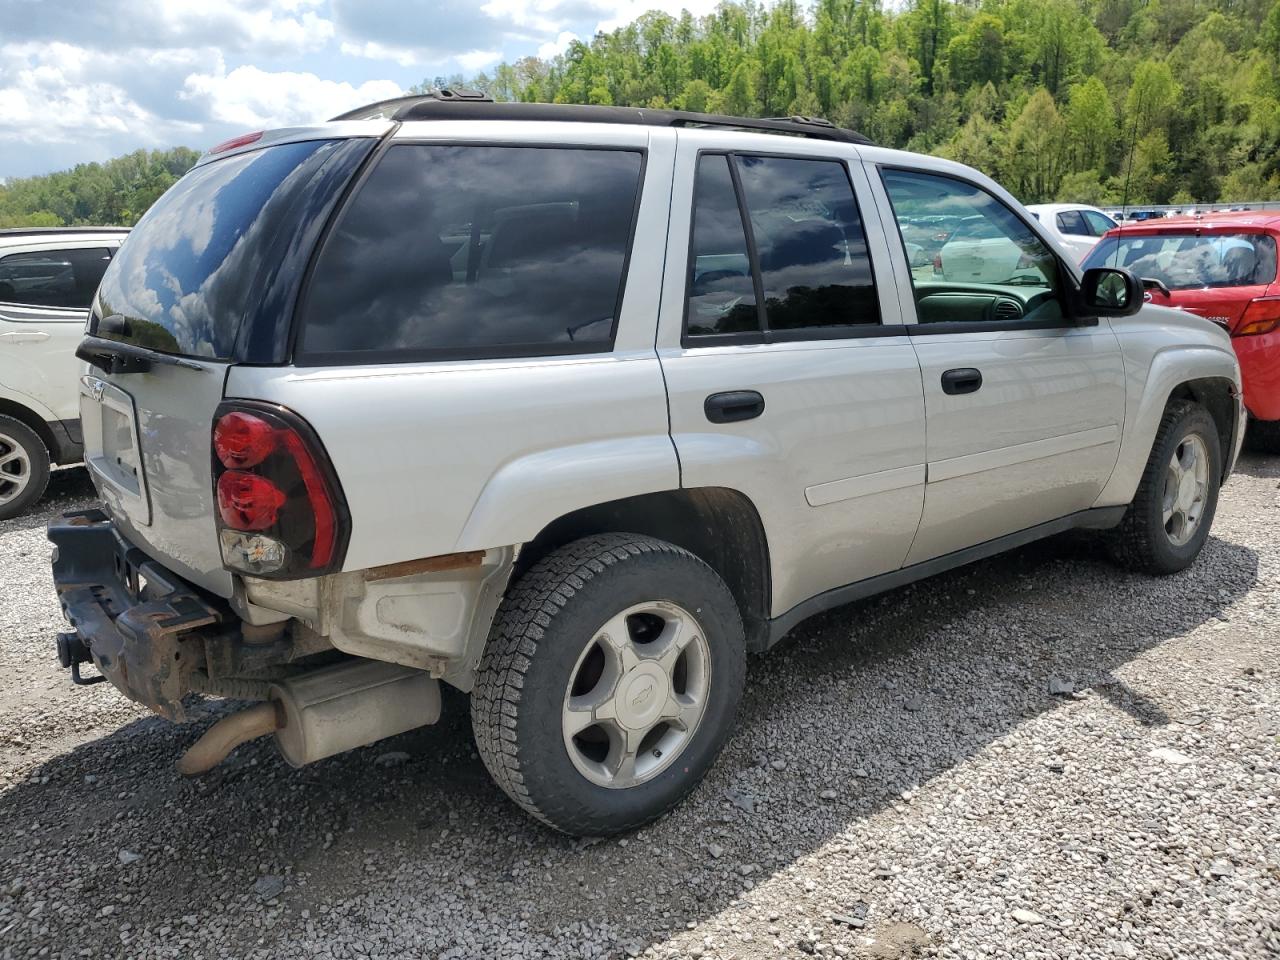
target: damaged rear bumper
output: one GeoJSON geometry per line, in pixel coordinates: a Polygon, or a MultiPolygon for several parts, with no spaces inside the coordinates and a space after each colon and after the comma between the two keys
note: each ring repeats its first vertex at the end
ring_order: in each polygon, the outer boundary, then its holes
{"type": "Polygon", "coordinates": [[[223,602],[200,591],[145,555],[121,536],[103,510],[89,510],[65,514],[49,523],[48,536],[54,545],[52,566],[55,588],[64,614],[76,636],[63,635],[59,641],[59,655],[73,666],[89,657],[104,677],[129,698],[178,723],[188,719],[182,704],[191,670],[203,661],[205,641],[238,632],[238,620],[223,602]]]}

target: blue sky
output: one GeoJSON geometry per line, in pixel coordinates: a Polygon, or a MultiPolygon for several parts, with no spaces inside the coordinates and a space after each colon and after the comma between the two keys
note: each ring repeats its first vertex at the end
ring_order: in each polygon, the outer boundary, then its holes
{"type": "Polygon", "coordinates": [[[572,40],[629,22],[648,9],[709,13],[713,0],[255,0],[0,0],[0,178],[43,173],[136,150],[185,145],[202,149],[247,130],[322,120],[362,103],[393,96],[425,78],[473,72],[527,55],[555,56],[572,40]]]}

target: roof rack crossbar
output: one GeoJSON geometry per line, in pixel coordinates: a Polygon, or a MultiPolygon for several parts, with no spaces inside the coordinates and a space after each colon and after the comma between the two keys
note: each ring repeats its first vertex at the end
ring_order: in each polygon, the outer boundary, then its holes
{"type": "Polygon", "coordinates": [[[671,110],[658,110],[645,108],[513,102],[497,102],[477,91],[441,90],[378,102],[335,117],[335,121],[370,119],[386,119],[398,121],[441,120],[491,120],[585,122],[699,128],[720,128],[798,136],[807,138],[868,145],[871,141],[858,132],[838,127],[826,119],[804,116],[749,118],[671,110]]]}

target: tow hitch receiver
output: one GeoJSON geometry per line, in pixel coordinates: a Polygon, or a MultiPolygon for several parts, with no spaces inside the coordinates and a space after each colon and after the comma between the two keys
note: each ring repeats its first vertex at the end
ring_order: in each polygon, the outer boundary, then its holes
{"type": "Polygon", "coordinates": [[[88,649],[75,632],[62,632],[57,635],[57,653],[60,664],[65,670],[69,667],[73,683],[77,685],[90,685],[106,681],[106,677],[102,675],[86,678],[81,676],[79,668],[80,664],[92,662],[92,656],[88,649]]]}

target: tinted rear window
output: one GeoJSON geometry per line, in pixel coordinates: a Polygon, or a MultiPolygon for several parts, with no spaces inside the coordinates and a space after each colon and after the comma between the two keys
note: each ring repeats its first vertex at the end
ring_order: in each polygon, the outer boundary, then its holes
{"type": "Polygon", "coordinates": [[[1109,266],[1124,267],[1141,277],[1159,279],[1171,289],[1193,289],[1264,285],[1276,280],[1277,264],[1277,246],[1274,238],[1264,234],[1129,234],[1103,238],[1086,259],[1084,267],[1109,266]]]}
{"type": "Polygon", "coordinates": [[[231,359],[240,325],[259,289],[255,282],[276,255],[267,253],[283,227],[290,194],[309,183],[335,142],[318,140],[284,144],[225,158],[194,168],[158,200],[136,226],[102,278],[91,328],[98,335],[171,353],[204,358],[231,359]]]}
{"type": "Polygon", "coordinates": [[[592,149],[406,144],[390,148],[347,206],[319,256],[303,307],[299,359],[303,362],[334,360],[399,360],[592,352],[611,349],[642,170],[642,155],[634,151],[592,149]]]}

